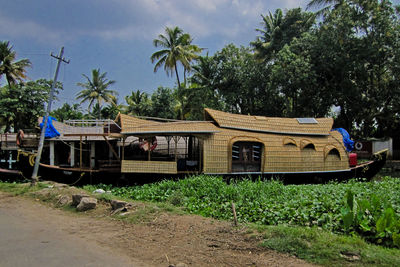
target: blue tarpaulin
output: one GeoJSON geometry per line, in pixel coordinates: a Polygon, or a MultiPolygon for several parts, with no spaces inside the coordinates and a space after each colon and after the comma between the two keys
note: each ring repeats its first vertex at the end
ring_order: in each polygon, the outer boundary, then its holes
{"type": "MultiPolygon", "coordinates": [[[[54,126],[52,122],[54,119],[55,121],[57,120],[53,117],[49,116],[48,119],[47,126],[45,132],[45,136],[46,138],[50,138],[58,136],[60,136],[60,134],[54,126]]],[[[43,121],[44,122],[40,123],[40,127],[42,130],[44,123],[45,117],[43,117],[43,121]]]]}
{"type": "Polygon", "coordinates": [[[346,151],[351,152],[354,148],[354,141],[352,140],[351,139],[349,134],[345,129],[341,128],[334,128],[336,129],[332,129],[332,131],[336,131],[340,132],[343,138],[343,142],[345,146],[346,150],[346,151]]]}

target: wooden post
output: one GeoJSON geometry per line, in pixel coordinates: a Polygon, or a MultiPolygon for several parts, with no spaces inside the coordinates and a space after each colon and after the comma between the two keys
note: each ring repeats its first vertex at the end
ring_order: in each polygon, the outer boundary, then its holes
{"type": "Polygon", "coordinates": [[[55,159],[54,148],[55,144],[54,141],[50,141],[50,165],[54,165],[53,166],[55,165],[55,159]]]}
{"type": "Polygon", "coordinates": [[[82,168],[83,162],[83,158],[82,160],[83,154],[83,150],[82,152],[83,148],[82,139],[82,134],[80,137],[80,166],[78,167],[82,168]]]}
{"type": "Polygon", "coordinates": [[[167,144],[168,144],[167,149],[168,153],[168,157],[169,159],[170,151],[170,140],[171,140],[170,136],[166,136],[167,144]]]}
{"type": "Polygon", "coordinates": [[[188,157],[189,159],[193,159],[193,136],[190,135],[188,139],[188,157]]]}
{"type": "Polygon", "coordinates": [[[231,205],[232,203],[232,208],[234,219],[234,224],[236,227],[238,223],[237,218],[235,206],[234,202],[232,200],[231,205]]]}
{"type": "Polygon", "coordinates": [[[149,138],[147,139],[148,147],[148,161],[152,160],[151,159],[151,149],[150,151],[151,145],[151,140],[153,140],[149,138]]]}
{"type": "Polygon", "coordinates": [[[90,169],[94,169],[95,167],[95,143],[96,142],[92,141],[90,147],[91,147],[90,150],[90,169]]]}
{"type": "Polygon", "coordinates": [[[115,156],[117,160],[121,161],[120,157],[118,155],[107,138],[108,137],[104,136],[103,137],[108,145],[109,147],[109,153],[112,153],[111,156],[112,158],[112,154],[114,154],[114,156],[115,156]]]}
{"type": "Polygon", "coordinates": [[[124,160],[125,152],[125,142],[126,138],[124,137],[123,136],[123,140],[122,155],[122,160],[124,160]]]}
{"type": "Polygon", "coordinates": [[[70,147],[70,165],[72,168],[75,164],[75,143],[73,142],[71,142],[70,147]]]}
{"type": "Polygon", "coordinates": [[[177,136],[173,137],[173,138],[175,142],[175,147],[174,151],[175,155],[175,162],[177,162],[177,150],[178,140],[179,140],[177,136]]]}

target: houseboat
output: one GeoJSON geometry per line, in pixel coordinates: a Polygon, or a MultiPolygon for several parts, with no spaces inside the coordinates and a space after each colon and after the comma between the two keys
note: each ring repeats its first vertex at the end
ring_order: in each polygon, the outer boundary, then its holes
{"type": "MultiPolygon", "coordinates": [[[[48,169],[49,174],[58,171],[60,175],[79,174],[93,174],[119,177],[123,176],[133,180],[144,174],[168,176],[196,174],[208,174],[213,175],[271,177],[282,178],[295,183],[308,182],[310,178],[322,181],[330,179],[347,179],[355,177],[370,179],[384,166],[387,155],[387,149],[376,153],[371,160],[358,165],[353,153],[347,152],[341,132],[332,129],[333,118],[281,118],[232,114],[206,108],[204,112],[204,121],[177,121],[151,120],[119,114],[115,121],[105,121],[95,126],[83,126],[81,122],[54,122],[54,127],[60,132],[60,136],[46,138],[47,148],[43,156],[44,161],[38,171],[42,177],[48,169]]],[[[27,166],[32,166],[34,154],[20,151],[19,156],[20,165],[23,169],[27,166]]]]}

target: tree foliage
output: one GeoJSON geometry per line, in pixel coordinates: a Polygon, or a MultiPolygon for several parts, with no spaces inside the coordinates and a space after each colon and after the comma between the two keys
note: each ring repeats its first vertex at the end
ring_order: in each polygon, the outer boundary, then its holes
{"type": "Polygon", "coordinates": [[[126,111],[125,109],[126,114],[136,116],[149,116],[151,115],[151,111],[152,105],[151,100],[149,96],[146,92],[142,92],[139,90],[135,91],[137,92],[132,91],[130,95],[126,96],[125,99],[127,104],[126,111]]]}
{"type": "Polygon", "coordinates": [[[12,47],[8,41],[2,41],[0,44],[0,79],[4,75],[6,79],[9,86],[15,85],[18,81],[21,82],[26,78],[26,68],[31,66],[31,62],[27,59],[23,59],[16,61],[16,52],[12,50],[12,47]]]}
{"type": "MultiPolygon", "coordinates": [[[[177,80],[178,88],[181,86],[178,69],[178,63],[181,63],[184,68],[184,75],[186,72],[191,70],[191,61],[197,58],[202,49],[197,46],[192,44],[192,37],[188,33],[184,33],[182,29],[178,27],[171,28],[167,27],[165,29],[165,35],[161,34],[157,37],[159,38],[153,40],[153,45],[156,47],[161,47],[164,48],[152,54],[151,59],[152,63],[156,62],[154,69],[154,73],[162,66],[164,66],[164,69],[168,75],[175,73],[177,80]]],[[[186,83],[186,77],[185,79],[185,85],[186,83]]]]}
{"type": "Polygon", "coordinates": [[[76,103],[71,105],[67,103],[64,103],[61,107],[54,110],[49,114],[54,117],[59,121],[74,120],[84,119],[83,118],[84,115],[79,104],[76,103]]]}
{"type": "Polygon", "coordinates": [[[116,82],[113,80],[108,80],[106,77],[106,72],[100,74],[100,69],[92,69],[92,77],[89,77],[84,74],[82,74],[87,81],[84,83],[77,83],[77,85],[84,88],[84,89],[77,94],[77,99],[81,99],[81,103],[88,101],[89,103],[89,112],[95,102],[100,106],[98,113],[99,119],[101,118],[101,108],[103,102],[108,103],[116,103],[116,98],[117,92],[108,88],[116,82]]]}
{"type": "MultiPolygon", "coordinates": [[[[0,119],[5,127],[4,131],[6,132],[13,128],[15,132],[19,129],[34,129],[37,125],[38,117],[43,116],[45,112],[45,103],[47,103],[52,83],[53,82],[49,80],[40,79],[36,81],[31,81],[10,86],[5,86],[0,89],[0,119]]],[[[58,81],[55,88],[57,93],[57,89],[62,89],[62,84],[58,81]]]]}

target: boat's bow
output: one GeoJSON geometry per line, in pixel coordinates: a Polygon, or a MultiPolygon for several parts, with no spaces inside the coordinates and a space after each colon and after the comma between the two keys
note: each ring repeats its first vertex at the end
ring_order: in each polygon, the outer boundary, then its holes
{"type": "Polygon", "coordinates": [[[370,179],[374,176],[382,169],[386,162],[388,155],[388,149],[384,149],[373,154],[370,161],[360,164],[352,168],[351,169],[352,173],[352,177],[357,178],[363,178],[370,179]]]}

